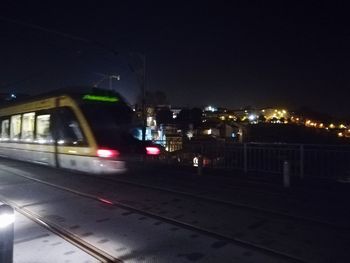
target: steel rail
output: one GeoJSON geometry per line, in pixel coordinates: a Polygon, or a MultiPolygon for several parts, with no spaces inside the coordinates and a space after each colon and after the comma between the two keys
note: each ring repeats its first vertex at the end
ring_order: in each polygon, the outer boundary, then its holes
{"type": "Polygon", "coordinates": [[[36,214],[24,208],[12,201],[1,195],[0,196],[0,200],[4,203],[9,205],[15,209],[18,212],[51,232],[62,238],[73,245],[77,247],[98,260],[102,263],[112,263],[116,262],[118,263],[122,263],[123,261],[119,259],[114,257],[93,245],[85,241],[76,235],[66,230],[60,226],[43,218],[36,214]]]}
{"type": "Polygon", "coordinates": [[[143,210],[124,203],[103,198],[90,194],[79,191],[66,187],[47,182],[42,180],[25,175],[23,174],[28,172],[19,171],[17,169],[7,168],[0,168],[15,175],[58,189],[75,194],[79,196],[83,197],[127,210],[146,216],[174,225],[181,227],[185,229],[206,235],[216,239],[222,240],[231,243],[238,245],[247,249],[251,249],[262,253],[266,255],[273,256],[277,258],[291,262],[306,263],[306,260],[296,256],[261,245],[238,238],[221,234],[214,231],[209,230],[187,223],[168,217],[158,215],[158,214],[143,210]],[[20,172],[21,174],[17,174],[20,172]]]}
{"type": "MultiPolygon", "coordinates": [[[[104,180],[110,181],[123,184],[130,185],[142,188],[150,189],[162,192],[181,195],[197,200],[201,200],[230,207],[235,207],[243,210],[247,210],[254,211],[262,213],[267,214],[281,218],[286,218],[299,221],[300,222],[304,222],[308,224],[316,224],[321,226],[325,226],[329,228],[338,229],[344,231],[350,231],[350,227],[346,226],[339,226],[327,221],[315,219],[310,217],[285,213],[269,209],[259,207],[238,202],[227,201],[217,198],[207,197],[202,195],[190,193],[185,191],[181,191],[168,188],[160,187],[155,186],[141,183],[133,182],[128,181],[119,179],[102,177],[104,180]]],[[[268,194],[268,192],[252,190],[252,192],[259,194],[268,194]]],[[[284,197],[286,197],[286,194],[280,193],[274,193],[273,195],[284,197]]],[[[239,187],[235,186],[234,188],[238,189],[240,191],[244,191],[239,187]]],[[[248,191],[249,187],[242,187],[248,191]]],[[[96,177],[98,176],[93,175],[92,176],[96,177]]],[[[97,178],[101,179],[101,177],[97,178]]]]}

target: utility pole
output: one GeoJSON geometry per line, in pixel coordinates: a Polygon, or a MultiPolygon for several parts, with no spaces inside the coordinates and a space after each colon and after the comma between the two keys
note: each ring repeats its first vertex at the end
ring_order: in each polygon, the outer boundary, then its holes
{"type": "Polygon", "coordinates": [[[141,54],[142,60],[142,68],[143,66],[142,79],[141,89],[142,95],[142,120],[143,124],[142,129],[142,141],[145,141],[146,139],[146,130],[147,122],[146,103],[146,58],[144,54],[141,54]]]}

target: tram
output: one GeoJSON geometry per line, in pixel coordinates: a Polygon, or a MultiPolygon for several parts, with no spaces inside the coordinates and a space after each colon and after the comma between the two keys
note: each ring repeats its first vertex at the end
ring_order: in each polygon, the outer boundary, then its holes
{"type": "Polygon", "coordinates": [[[59,90],[20,101],[9,102],[0,107],[0,155],[4,157],[41,164],[54,167],[96,174],[119,173],[127,171],[131,163],[149,156],[156,156],[160,154],[160,148],[150,142],[143,142],[133,137],[131,132],[135,122],[134,112],[121,95],[113,91],[94,88],[80,89],[78,91],[74,89],[66,90],[59,90]]]}

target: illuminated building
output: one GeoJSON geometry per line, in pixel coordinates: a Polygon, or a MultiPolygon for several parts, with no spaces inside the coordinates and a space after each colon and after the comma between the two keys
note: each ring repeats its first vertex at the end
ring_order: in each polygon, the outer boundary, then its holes
{"type": "Polygon", "coordinates": [[[265,117],[267,122],[275,122],[279,123],[284,122],[291,117],[289,111],[285,109],[277,108],[265,108],[260,111],[263,116],[265,117]]]}

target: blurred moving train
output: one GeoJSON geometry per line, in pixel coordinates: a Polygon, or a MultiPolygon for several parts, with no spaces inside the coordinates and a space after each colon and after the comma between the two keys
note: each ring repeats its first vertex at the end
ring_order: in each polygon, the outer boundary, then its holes
{"type": "Polygon", "coordinates": [[[134,126],[134,112],[120,95],[113,91],[94,88],[72,90],[68,91],[61,90],[29,98],[24,101],[14,101],[0,107],[0,155],[6,157],[19,160],[43,164],[49,166],[98,174],[109,173],[125,172],[131,164],[148,156],[156,156],[160,154],[160,148],[150,142],[143,142],[134,138],[131,131],[134,126]]]}

